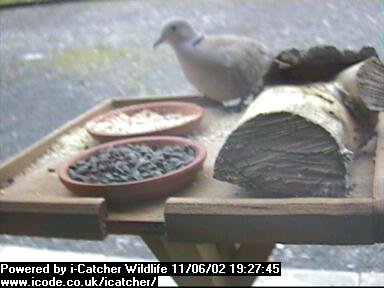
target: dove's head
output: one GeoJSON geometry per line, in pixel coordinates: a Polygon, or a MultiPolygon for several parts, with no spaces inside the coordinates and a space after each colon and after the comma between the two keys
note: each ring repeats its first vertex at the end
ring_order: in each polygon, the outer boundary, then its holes
{"type": "Polygon", "coordinates": [[[172,18],[165,21],[162,27],[161,34],[160,38],[153,44],[155,48],[162,43],[167,43],[173,46],[183,43],[187,41],[191,41],[197,38],[199,34],[190,24],[190,23],[183,19],[177,18],[172,18]]]}

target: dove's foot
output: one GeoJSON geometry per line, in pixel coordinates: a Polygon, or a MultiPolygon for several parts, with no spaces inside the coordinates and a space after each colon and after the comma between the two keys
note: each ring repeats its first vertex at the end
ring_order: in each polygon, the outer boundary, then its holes
{"type": "Polygon", "coordinates": [[[233,99],[222,102],[223,107],[225,111],[232,112],[240,112],[241,110],[241,102],[242,102],[240,98],[236,98],[234,99],[233,99]]]}
{"type": "Polygon", "coordinates": [[[242,102],[242,99],[240,98],[237,98],[228,100],[222,102],[223,107],[225,108],[229,108],[237,106],[242,102]]]}
{"type": "Polygon", "coordinates": [[[228,111],[229,112],[240,112],[242,111],[244,107],[243,102],[241,98],[237,98],[229,100],[222,102],[222,103],[224,110],[228,111]]]}

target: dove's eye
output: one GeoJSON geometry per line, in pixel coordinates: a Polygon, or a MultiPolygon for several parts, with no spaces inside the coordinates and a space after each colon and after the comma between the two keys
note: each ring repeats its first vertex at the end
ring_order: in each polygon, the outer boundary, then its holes
{"type": "Polygon", "coordinates": [[[177,27],[175,26],[171,26],[171,30],[174,31],[176,31],[177,27]]]}

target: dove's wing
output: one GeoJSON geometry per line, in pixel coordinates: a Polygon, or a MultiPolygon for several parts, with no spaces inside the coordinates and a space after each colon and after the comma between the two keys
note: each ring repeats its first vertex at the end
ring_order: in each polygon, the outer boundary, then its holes
{"type": "Polygon", "coordinates": [[[271,57],[258,44],[247,38],[232,36],[209,36],[201,42],[201,49],[204,53],[203,57],[206,64],[211,66],[207,69],[218,71],[225,71],[227,80],[233,83],[233,87],[238,87],[240,94],[250,93],[249,86],[258,85],[270,65],[271,57]]]}
{"type": "Polygon", "coordinates": [[[251,92],[255,90],[254,87],[260,86],[261,80],[269,65],[270,61],[268,56],[261,47],[249,39],[235,36],[206,36],[195,43],[191,42],[178,46],[174,47],[184,73],[192,85],[208,97],[220,101],[225,101],[236,98],[248,96],[251,92]]]}

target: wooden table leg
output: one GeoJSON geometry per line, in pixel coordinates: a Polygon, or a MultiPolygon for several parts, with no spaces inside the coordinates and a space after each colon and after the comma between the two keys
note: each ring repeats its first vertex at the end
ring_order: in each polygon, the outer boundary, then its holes
{"type": "MultiPolygon", "coordinates": [[[[157,258],[161,261],[168,261],[177,262],[181,261],[200,262],[224,262],[228,261],[241,262],[251,262],[266,261],[275,244],[262,245],[234,244],[215,244],[211,243],[207,244],[183,243],[167,241],[164,237],[142,236],[143,241],[145,242],[157,258]]],[[[242,277],[226,276],[173,276],[175,282],[180,286],[228,286],[232,287],[237,286],[250,286],[257,277],[249,276],[242,277]]]]}
{"type": "MultiPolygon", "coordinates": [[[[147,244],[150,249],[159,260],[160,261],[170,261],[175,262],[188,261],[195,262],[222,261],[220,254],[214,244],[195,244],[185,243],[169,242],[162,237],[142,236],[143,241],[147,244]]],[[[173,276],[173,278],[179,286],[225,286],[225,279],[221,279],[224,277],[210,276],[173,276]]]]}
{"type": "MultiPolygon", "coordinates": [[[[240,244],[233,256],[231,260],[233,262],[260,262],[267,261],[271,253],[275,246],[275,244],[257,244],[259,245],[251,244],[240,244]]],[[[254,276],[249,276],[239,277],[235,277],[231,277],[230,282],[230,286],[234,287],[238,286],[242,287],[247,286],[251,286],[254,281],[258,278],[254,276]]]]}

